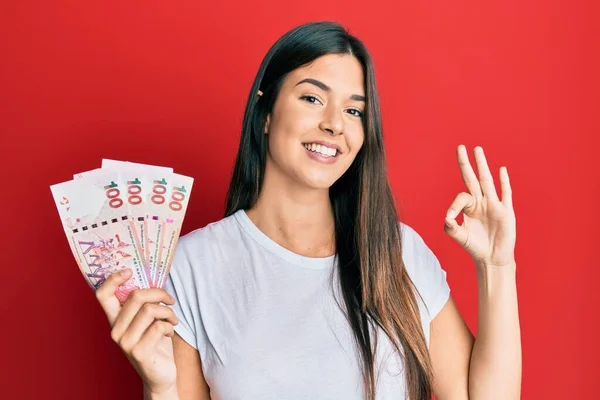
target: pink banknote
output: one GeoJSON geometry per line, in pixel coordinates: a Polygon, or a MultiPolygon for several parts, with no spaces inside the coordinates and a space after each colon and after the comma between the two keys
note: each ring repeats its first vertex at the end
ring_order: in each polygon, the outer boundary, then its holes
{"type": "Polygon", "coordinates": [[[153,216],[158,215],[163,215],[166,211],[168,205],[166,201],[166,183],[171,180],[173,173],[172,168],[155,166],[107,159],[102,159],[102,170],[108,169],[118,171],[120,182],[127,187],[127,196],[131,214],[140,242],[146,276],[150,287],[155,287],[153,281],[159,262],[163,230],[163,218],[153,216]]]}
{"type": "Polygon", "coordinates": [[[163,242],[159,265],[156,274],[153,278],[153,283],[155,287],[163,288],[164,286],[166,277],[169,273],[175,249],[180,233],[183,221],[189,200],[193,183],[193,178],[186,176],[173,173],[170,187],[168,191],[169,195],[167,202],[168,206],[166,212],[162,215],[164,223],[164,229],[163,242]]]}
{"type": "Polygon", "coordinates": [[[119,173],[106,170],[82,175],[79,179],[57,184],[50,187],[66,235],[72,252],[84,277],[92,289],[97,290],[112,273],[128,268],[133,270],[133,276],[116,290],[117,298],[123,303],[135,289],[151,287],[145,273],[141,245],[133,222],[130,217],[127,205],[127,188],[120,182],[119,173]]]}

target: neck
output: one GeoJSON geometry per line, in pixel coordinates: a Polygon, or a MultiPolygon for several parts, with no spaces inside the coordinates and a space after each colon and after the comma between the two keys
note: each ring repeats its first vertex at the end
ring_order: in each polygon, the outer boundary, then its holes
{"type": "MultiPolygon", "coordinates": [[[[326,257],[335,254],[335,243],[333,210],[330,201],[328,188],[320,189],[310,188],[281,174],[270,174],[266,172],[259,197],[255,205],[246,212],[251,221],[266,235],[280,245],[298,254],[309,257],[326,257]]],[[[273,171],[275,168],[267,168],[266,171],[273,171]]]]}

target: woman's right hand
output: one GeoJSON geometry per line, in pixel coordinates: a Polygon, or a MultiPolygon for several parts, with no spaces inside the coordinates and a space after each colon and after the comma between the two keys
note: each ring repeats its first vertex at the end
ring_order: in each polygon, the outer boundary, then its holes
{"type": "Polygon", "coordinates": [[[178,324],[178,320],[171,308],[158,303],[173,305],[175,300],[163,289],[156,288],[148,289],[138,289],[131,293],[125,302],[121,305],[115,294],[117,287],[128,280],[132,272],[130,268],[120,272],[112,274],[96,292],[96,296],[107,316],[111,327],[111,337],[123,351],[142,379],[146,391],[155,394],[165,393],[174,389],[176,381],[176,366],[174,360],[172,338],[174,334],[174,325],[178,324]]]}

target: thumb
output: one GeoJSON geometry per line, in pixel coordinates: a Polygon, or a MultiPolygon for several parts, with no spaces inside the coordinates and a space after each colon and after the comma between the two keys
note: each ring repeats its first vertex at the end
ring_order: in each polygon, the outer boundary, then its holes
{"type": "Polygon", "coordinates": [[[459,225],[455,218],[453,218],[446,216],[445,220],[444,231],[454,240],[459,244],[464,247],[467,241],[468,235],[467,231],[464,227],[459,225]]]}
{"type": "Polygon", "coordinates": [[[118,287],[129,279],[132,274],[132,270],[130,268],[126,268],[110,275],[96,292],[96,297],[107,316],[111,327],[112,327],[120,311],[122,306],[115,293],[118,287]]]}
{"type": "Polygon", "coordinates": [[[445,219],[445,224],[444,229],[446,233],[462,246],[464,247],[467,242],[468,233],[464,225],[464,219],[463,222],[463,226],[459,225],[455,218],[465,209],[468,209],[475,206],[475,200],[470,193],[461,192],[455,198],[447,212],[445,219]]]}

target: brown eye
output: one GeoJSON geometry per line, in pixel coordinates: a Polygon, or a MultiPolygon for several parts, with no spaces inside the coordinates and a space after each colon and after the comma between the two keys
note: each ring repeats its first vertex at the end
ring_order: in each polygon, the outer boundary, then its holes
{"type": "Polygon", "coordinates": [[[317,104],[317,102],[320,103],[320,101],[314,96],[308,95],[304,95],[299,98],[302,99],[312,104],[317,104]]]}
{"type": "Polygon", "coordinates": [[[348,111],[352,111],[356,112],[351,114],[355,116],[356,116],[362,119],[364,115],[365,114],[361,111],[357,109],[351,109],[348,111]]]}

